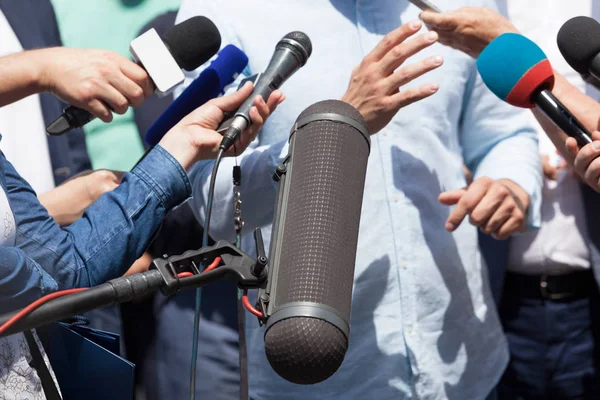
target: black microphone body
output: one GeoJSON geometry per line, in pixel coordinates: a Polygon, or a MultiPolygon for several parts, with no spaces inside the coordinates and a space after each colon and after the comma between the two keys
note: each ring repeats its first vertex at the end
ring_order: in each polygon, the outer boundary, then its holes
{"type": "Polygon", "coordinates": [[[249,114],[254,102],[254,98],[259,94],[266,102],[272,92],[280,88],[286,80],[305,64],[312,52],[312,45],[310,40],[307,35],[301,32],[291,32],[281,39],[277,46],[265,72],[259,75],[252,94],[242,104],[237,111],[231,124],[224,135],[220,148],[226,150],[231,147],[239,135],[252,124],[249,114]]]}
{"type": "Polygon", "coordinates": [[[537,107],[541,111],[559,128],[569,136],[574,137],[577,141],[579,146],[584,146],[592,142],[591,134],[583,125],[552,93],[549,89],[543,89],[534,93],[531,100],[537,107]]]}
{"type": "Polygon", "coordinates": [[[265,351],[270,364],[277,373],[288,381],[300,384],[314,384],[329,378],[341,365],[348,347],[350,313],[358,233],[370,143],[368,128],[360,113],[347,103],[331,100],[317,103],[309,107],[298,117],[290,138],[289,156],[278,169],[280,180],[269,258],[269,275],[267,287],[259,292],[259,301],[266,312],[265,351]]]}

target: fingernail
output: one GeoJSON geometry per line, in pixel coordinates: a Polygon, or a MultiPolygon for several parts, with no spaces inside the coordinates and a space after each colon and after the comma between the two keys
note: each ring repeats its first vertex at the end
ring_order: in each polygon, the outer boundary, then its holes
{"type": "Polygon", "coordinates": [[[432,63],[435,65],[440,65],[442,64],[444,60],[442,56],[436,56],[432,58],[432,63]]]}
{"type": "Polygon", "coordinates": [[[592,147],[594,151],[600,151],[600,143],[599,141],[595,141],[593,142],[592,143],[592,147]]]}
{"type": "Polygon", "coordinates": [[[409,27],[413,29],[417,29],[421,27],[421,21],[419,20],[414,20],[409,23],[409,27]]]}
{"type": "Polygon", "coordinates": [[[455,231],[456,227],[453,223],[449,222],[448,221],[445,225],[445,229],[449,232],[455,231]]]}
{"type": "Polygon", "coordinates": [[[437,40],[438,36],[438,34],[434,31],[430,31],[432,32],[427,33],[425,37],[428,41],[433,41],[437,40]]]}
{"type": "Polygon", "coordinates": [[[430,92],[436,92],[439,88],[439,84],[435,83],[434,84],[430,84],[428,88],[430,92]]]}

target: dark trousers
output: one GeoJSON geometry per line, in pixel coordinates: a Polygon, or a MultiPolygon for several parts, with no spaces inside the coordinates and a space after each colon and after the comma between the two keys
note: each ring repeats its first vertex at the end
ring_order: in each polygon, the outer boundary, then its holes
{"type": "Polygon", "coordinates": [[[552,300],[527,298],[505,289],[500,307],[500,314],[510,349],[511,361],[498,387],[498,400],[519,399],[527,400],[550,399],[600,399],[600,355],[599,296],[596,288],[588,297],[571,300],[552,300]]]}

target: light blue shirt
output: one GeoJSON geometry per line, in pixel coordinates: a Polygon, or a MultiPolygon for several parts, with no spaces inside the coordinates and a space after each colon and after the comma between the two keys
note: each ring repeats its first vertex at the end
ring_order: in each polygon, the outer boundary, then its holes
{"type": "MultiPolygon", "coordinates": [[[[464,187],[463,162],[479,177],[509,178],[521,185],[532,196],[529,225],[539,224],[539,203],[542,178],[535,132],[525,113],[503,103],[488,91],[477,74],[474,59],[438,44],[414,56],[409,63],[434,55],[444,56],[444,66],[406,86],[411,87],[437,81],[441,84],[438,94],[401,110],[384,130],[372,138],[359,236],[352,307],[350,343],[343,365],[333,377],[318,385],[300,386],[283,381],[270,367],[264,354],[264,328],[259,327],[255,318],[249,314],[247,332],[251,399],[400,399],[405,398],[474,400],[485,398],[495,386],[507,363],[508,353],[488,285],[486,269],[478,245],[477,230],[466,221],[452,235],[443,229],[451,209],[438,203],[437,198],[442,191],[464,187]]],[[[272,179],[273,170],[287,151],[286,142],[293,122],[304,108],[322,99],[340,99],[347,87],[352,69],[390,31],[418,17],[420,11],[406,0],[220,0],[184,0],[177,20],[204,14],[219,26],[224,45],[231,43],[243,49],[250,58],[248,73],[263,72],[279,39],[292,30],[305,31],[313,41],[313,54],[305,66],[282,87],[287,99],[269,120],[251,149],[238,159],[243,171],[242,208],[246,223],[243,250],[253,253],[252,228],[260,226],[268,244],[275,201],[276,186],[272,179]]],[[[234,240],[232,181],[233,158],[220,165],[210,234],[217,239],[234,240]]],[[[211,164],[199,164],[192,174],[195,212],[202,223],[211,164]]],[[[455,1],[435,0],[442,9],[453,9],[467,4],[494,7],[493,0],[455,1]]]]}

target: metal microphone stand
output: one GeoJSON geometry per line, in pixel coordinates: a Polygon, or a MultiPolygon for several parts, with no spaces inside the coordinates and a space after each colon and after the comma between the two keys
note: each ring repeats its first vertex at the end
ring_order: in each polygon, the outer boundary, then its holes
{"type": "MultiPolygon", "coordinates": [[[[115,279],[86,290],[51,300],[35,309],[6,330],[0,337],[32,329],[82,313],[107,306],[129,301],[160,290],[167,297],[183,290],[197,288],[221,279],[235,280],[241,289],[253,289],[261,287],[267,279],[267,259],[265,255],[264,245],[260,229],[256,229],[254,234],[258,258],[254,259],[228,242],[220,241],[214,245],[196,250],[190,250],[180,255],[154,259],[149,271],[115,279]],[[222,265],[204,274],[197,266],[204,265],[220,256],[222,265]],[[194,275],[180,278],[177,275],[186,272],[194,275]]],[[[0,326],[19,312],[18,311],[0,316],[0,326]]]]}

